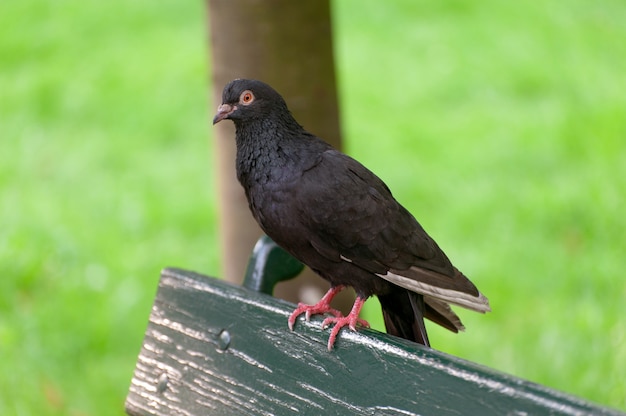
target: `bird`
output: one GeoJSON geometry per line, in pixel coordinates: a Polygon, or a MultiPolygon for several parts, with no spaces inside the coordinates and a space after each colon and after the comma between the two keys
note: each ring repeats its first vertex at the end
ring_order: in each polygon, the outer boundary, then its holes
{"type": "Polygon", "coordinates": [[[458,270],[410,212],[395,199],[387,184],[362,164],[306,130],[295,120],[284,99],[275,89],[262,81],[250,79],[235,79],[224,86],[221,103],[213,120],[214,125],[224,120],[231,120],[235,127],[236,158],[235,163],[237,177],[244,190],[252,215],[262,230],[282,248],[331,284],[328,292],[314,305],[299,303],[288,319],[288,327],[292,332],[298,316],[304,314],[307,322],[312,315],[327,314],[322,323],[322,330],[332,326],[327,345],[328,351],[332,350],[340,330],[345,327],[355,331],[360,327],[369,327],[369,323],[358,316],[367,298],[375,295],[379,299],[387,333],[431,347],[423,319],[428,319],[455,333],[465,328],[450,304],[482,313],[490,311],[489,301],[463,273],[458,270]],[[353,288],[356,296],[352,309],[346,316],[331,306],[332,298],[347,287],[353,288]]]}

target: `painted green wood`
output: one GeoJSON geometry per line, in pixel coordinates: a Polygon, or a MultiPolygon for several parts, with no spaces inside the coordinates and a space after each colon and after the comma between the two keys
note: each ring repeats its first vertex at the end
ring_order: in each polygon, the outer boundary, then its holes
{"type": "Polygon", "coordinates": [[[355,332],[343,330],[332,352],[326,350],[328,332],[320,329],[321,318],[317,317],[308,323],[299,318],[293,333],[287,329],[287,318],[294,305],[263,294],[194,273],[175,269],[165,269],[162,274],[158,290],[126,403],[127,413],[135,415],[470,415],[621,415],[618,411],[600,407],[571,396],[473,364],[417,344],[370,330],[355,332]]]}
{"type": "Polygon", "coordinates": [[[289,280],[295,277],[304,269],[304,265],[276,244],[270,237],[263,235],[256,243],[248,263],[244,278],[243,286],[251,290],[271,295],[276,284],[282,281],[289,280]]]}

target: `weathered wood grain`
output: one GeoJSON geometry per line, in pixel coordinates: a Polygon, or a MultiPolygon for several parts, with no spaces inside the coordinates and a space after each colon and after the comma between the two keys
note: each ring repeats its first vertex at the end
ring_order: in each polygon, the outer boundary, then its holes
{"type": "Polygon", "coordinates": [[[287,319],[293,305],[265,295],[187,271],[166,268],[163,273],[126,403],[127,412],[132,415],[342,415],[620,415],[618,411],[600,407],[562,393],[482,367],[416,344],[370,330],[342,331],[332,352],[326,350],[328,332],[320,329],[321,319],[317,318],[308,323],[299,318],[293,333],[287,329],[287,319]]]}

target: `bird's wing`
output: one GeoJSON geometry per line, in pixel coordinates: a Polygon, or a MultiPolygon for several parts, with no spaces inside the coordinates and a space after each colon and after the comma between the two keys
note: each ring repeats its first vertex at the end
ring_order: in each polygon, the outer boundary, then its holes
{"type": "Polygon", "coordinates": [[[454,267],[443,252],[410,213],[395,200],[385,183],[357,161],[336,150],[328,150],[323,153],[316,164],[303,174],[297,190],[297,203],[301,222],[307,226],[311,245],[322,255],[332,261],[348,261],[397,285],[416,292],[471,309],[482,311],[488,310],[486,299],[467,278],[454,267]]]}

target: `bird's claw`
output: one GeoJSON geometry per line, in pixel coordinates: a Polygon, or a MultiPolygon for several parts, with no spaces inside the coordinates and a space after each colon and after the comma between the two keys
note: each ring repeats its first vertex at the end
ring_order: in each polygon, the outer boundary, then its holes
{"type": "Polygon", "coordinates": [[[329,336],[327,347],[330,352],[340,331],[343,327],[348,326],[352,331],[356,331],[357,325],[367,328],[371,327],[367,321],[356,316],[351,313],[346,317],[342,316],[328,317],[322,322],[322,329],[325,329],[332,324],[334,325],[329,336]]]}
{"type": "Polygon", "coordinates": [[[336,328],[337,326],[341,327],[348,326],[351,330],[356,331],[356,326],[358,325],[362,327],[368,328],[370,327],[369,323],[365,320],[360,318],[355,319],[349,315],[348,317],[340,316],[333,317],[326,317],[322,323],[322,329],[325,329],[334,324],[336,328]]]}
{"type": "Polygon", "coordinates": [[[288,320],[288,325],[290,330],[292,331],[297,317],[303,313],[305,313],[305,320],[309,321],[311,316],[317,314],[321,314],[328,313],[332,314],[336,318],[343,317],[342,313],[338,310],[330,307],[330,305],[323,303],[319,303],[315,305],[308,305],[303,303],[299,303],[296,309],[293,311],[288,320]]]}

